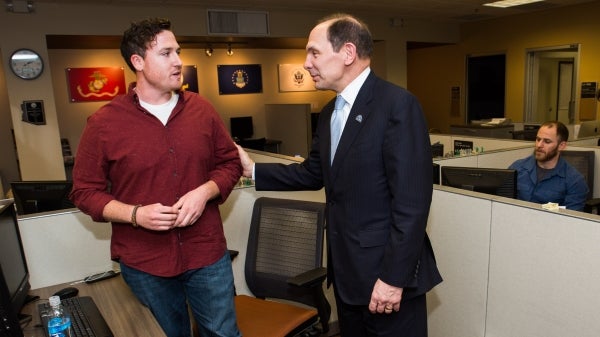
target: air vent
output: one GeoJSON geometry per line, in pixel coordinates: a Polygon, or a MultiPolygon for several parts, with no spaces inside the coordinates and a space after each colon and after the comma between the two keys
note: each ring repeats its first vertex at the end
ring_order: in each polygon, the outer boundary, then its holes
{"type": "Polygon", "coordinates": [[[250,11],[238,11],[216,10],[207,10],[208,18],[208,35],[234,35],[257,36],[269,36],[268,12],[250,11]]]}

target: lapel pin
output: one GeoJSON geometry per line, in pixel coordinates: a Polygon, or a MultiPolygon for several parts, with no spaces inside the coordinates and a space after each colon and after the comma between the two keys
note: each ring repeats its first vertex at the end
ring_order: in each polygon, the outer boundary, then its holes
{"type": "Polygon", "coordinates": [[[356,116],[355,120],[360,123],[361,123],[363,118],[362,115],[357,115],[359,116],[356,116]]]}

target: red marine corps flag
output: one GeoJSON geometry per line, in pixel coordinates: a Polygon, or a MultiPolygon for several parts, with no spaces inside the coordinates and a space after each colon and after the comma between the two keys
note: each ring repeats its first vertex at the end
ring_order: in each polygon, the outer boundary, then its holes
{"type": "Polygon", "coordinates": [[[122,67],[97,67],[95,68],[67,68],[67,75],[71,102],[80,102],[103,101],[111,100],[117,95],[126,93],[124,70],[122,67]]]}

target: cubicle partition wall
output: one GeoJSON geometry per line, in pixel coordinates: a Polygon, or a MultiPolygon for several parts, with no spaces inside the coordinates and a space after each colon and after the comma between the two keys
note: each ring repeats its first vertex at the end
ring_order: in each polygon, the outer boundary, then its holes
{"type": "Polygon", "coordinates": [[[437,186],[434,191],[427,231],[431,239],[439,269],[444,281],[427,295],[429,316],[429,337],[477,337],[484,336],[486,315],[490,234],[489,220],[491,212],[491,200],[486,198],[466,197],[470,192],[444,187],[440,188],[455,190],[455,193],[440,193],[437,186]]]}
{"type": "Polygon", "coordinates": [[[431,144],[438,143],[444,145],[444,154],[453,154],[455,149],[454,146],[455,141],[472,142],[474,149],[479,149],[482,153],[503,149],[508,149],[524,147],[532,147],[533,143],[529,141],[505,139],[499,139],[456,135],[444,134],[430,134],[430,140],[431,144]]]}
{"type": "Polygon", "coordinates": [[[89,216],[76,209],[33,214],[18,217],[20,231],[24,246],[24,250],[30,274],[30,282],[32,289],[40,288],[52,285],[79,280],[86,276],[119,267],[110,258],[110,239],[112,231],[109,223],[94,223],[89,216]]]}
{"type": "Polygon", "coordinates": [[[600,139],[597,137],[588,137],[584,138],[571,140],[571,138],[568,142],[570,146],[598,146],[598,143],[600,139]]]}
{"type": "Polygon", "coordinates": [[[599,311],[600,295],[600,226],[597,215],[590,219],[579,217],[580,213],[566,211],[557,214],[539,209],[517,208],[510,204],[492,203],[491,236],[486,336],[500,336],[513,337],[530,336],[551,337],[568,336],[589,337],[598,336],[600,329],[599,311]]]}
{"type": "MultiPolygon", "coordinates": [[[[540,205],[442,186],[435,186],[429,219],[428,230],[444,281],[428,294],[429,329],[431,337],[520,337],[525,336],[556,337],[571,336],[586,337],[596,336],[600,328],[597,316],[600,297],[600,216],[565,210],[554,212],[542,210],[540,205]]],[[[84,276],[116,267],[109,256],[110,224],[94,223],[87,215],[75,210],[19,217],[20,227],[30,271],[32,288],[79,280],[84,276]]],[[[221,208],[228,247],[241,252],[233,263],[236,291],[241,294],[250,294],[245,281],[243,269],[253,203],[260,195],[305,200],[324,201],[324,191],[280,192],[257,192],[252,186],[235,189],[221,208]]],[[[526,148],[444,160],[453,164],[491,165],[511,160],[510,151],[516,157],[529,153],[526,148]]],[[[291,163],[299,159],[250,151],[250,156],[258,162],[272,162],[291,163]]],[[[326,295],[334,306],[333,292],[330,287],[326,295]]],[[[332,321],[337,318],[334,307],[332,321]]]]}
{"type": "MultiPolygon", "coordinates": [[[[432,144],[437,142],[444,144],[445,152],[447,147],[451,151],[454,140],[459,140],[473,143],[475,147],[484,148],[484,151],[480,153],[460,156],[437,158],[432,159],[441,166],[489,167],[492,168],[506,168],[516,160],[527,157],[533,153],[534,149],[534,143],[525,141],[496,139],[436,134],[431,134],[430,137],[432,144]]],[[[594,168],[600,168],[600,147],[585,144],[593,143],[597,142],[597,138],[587,138],[570,142],[566,150],[573,151],[594,151],[595,155],[594,164],[594,168]]],[[[594,180],[593,197],[596,198],[600,197],[600,169],[594,169],[594,180]]]]}
{"type": "Polygon", "coordinates": [[[600,217],[583,213],[563,210],[559,212],[545,211],[535,204],[445,187],[435,187],[428,229],[444,281],[428,295],[430,337],[520,337],[524,336],[555,337],[569,336],[588,337],[596,336],[600,330],[600,322],[597,318],[600,299],[600,217]]]}

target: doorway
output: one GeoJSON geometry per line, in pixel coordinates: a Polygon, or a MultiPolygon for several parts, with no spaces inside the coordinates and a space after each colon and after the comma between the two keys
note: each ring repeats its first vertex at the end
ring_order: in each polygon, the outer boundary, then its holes
{"type": "Polygon", "coordinates": [[[526,84],[524,122],[538,124],[550,120],[558,120],[565,124],[574,124],[576,120],[577,103],[576,94],[577,87],[579,44],[527,50],[526,84]]]}

